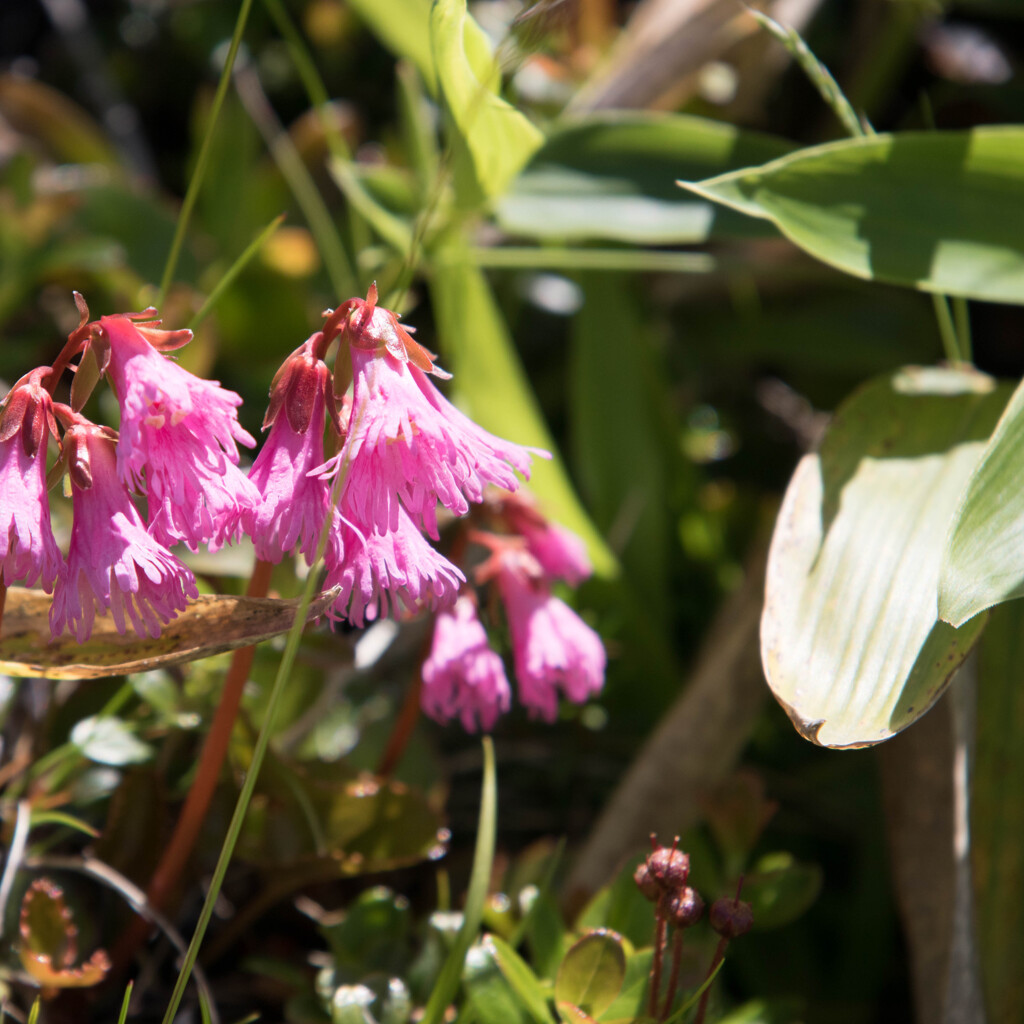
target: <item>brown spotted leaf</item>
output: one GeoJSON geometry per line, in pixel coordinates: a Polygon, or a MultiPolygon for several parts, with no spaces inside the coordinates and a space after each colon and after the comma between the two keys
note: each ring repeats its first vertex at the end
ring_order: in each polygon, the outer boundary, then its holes
{"type": "MultiPolygon", "coordinates": [[[[138,672],[193,661],[244,646],[248,646],[289,631],[298,606],[298,600],[202,595],[165,627],[158,638],[139,637],[133,632],[119,634],[110,616],[97,616],[90,639],[81,644],[69,633],[51,641],[48,616],[52,599],[42,591],[14,588],[7,593],[0,638],[0,673],[16,677],[44,677],[56,679],[88,679],[138,672]]],[[[319,617],[337,595],[332,591],[318,595],[310,605],[309,620],[319,617]]]]}

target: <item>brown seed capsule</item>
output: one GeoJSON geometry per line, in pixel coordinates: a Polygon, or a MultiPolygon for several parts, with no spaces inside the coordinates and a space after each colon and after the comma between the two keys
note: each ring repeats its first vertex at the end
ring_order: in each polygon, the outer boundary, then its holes
{"type": "Polygon", "coordinates": [[[714,902],[711,908],[709,917],[711,925],[715,932],[727,939],[732,940],[748,932],[753,925],[753,916],[751,904],[747,902],[732,898],[722,898],[714,902]]]}
{"type": "Polygon", "coordinates": [[[705,905],[703,900],[696,890],[687,886],[680,892],[668,899],[666,908],[669,921],[676,927],[681,929],[690,927],[697,923],[703,914],[705,905]]]}
{"type": "Polygon", "coordinates": [[[662,893],[661,887],[651,873],[649,869],[646,861],[642,861],[637,867],[634,873],[634,880],[643,896],[652,902],[657,900],[662,893]]]}
{"type": "Polygon", "coordinates": [[[665,893],[676,893],[686,885],[690,870],[690,859],[688,854],[674,847],[660,847],[649,855],[646,862],[649,873],[665,893]]]}

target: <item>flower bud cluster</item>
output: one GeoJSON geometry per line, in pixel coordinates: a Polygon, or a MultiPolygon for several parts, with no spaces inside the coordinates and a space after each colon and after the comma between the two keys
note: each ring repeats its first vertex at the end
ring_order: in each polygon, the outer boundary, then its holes
{"type": "Polygon", "coordinates": [[[634,880],[645,898],[656,904],[658,914],[680,929],[691,927],[698,922],[703,914],[705,904],[698,892],[687,884],[690,872],[690,859],[688,854],[678,849],[679,837],[675,837],[672,847],[658,845],[655,836],[651,835],[652,851],[638,866],[634,874],[634,880]]]}
{"type": "Polygon", "coordinates": [[[605,654],[599,637],[550,591],[555,579],[576,585],[591,571],[580,540],[544,518],[528,500],[513,494],[538,451],[500,439],[480,428],[446,400],[430,379],[448,377],[393,313],[379,306],[374,286],[365,300],[354,298],[326,314],[326,324],[287,358],[273,381],[264,427],[269,433],[248,475],[239,468],[238,445],[256,445],[238,421],[239,395],[186,371],[165,354],[190,341],[191,332],[162,330],[153,310],[90,319],[84,300],[75,293],[81,318],[54,367],[40,367],[17,382],[0,407],[0,524],[8,540],[0,556],[0,583],[40,584],[53,595],[50,623],[54,638],[69,628],[81,643],[88,639],[97,614],[109,614],[119,630],[154,636],[198,594],[193,573],[169,550],[176,545],[214,550],[245,535],[251,537],[259,558],[274,564],[296,549],[313,566],[322,545],[327,587],[338,591],[327,615],[359,626],[389,612],[438,611],[434,648],[424,667],[423,707],[437,719],[459,717],[467,728],[490,727],[511,701],[501,658],[490,648],[466,574],[429,542],[439,540],[438,506],[459,517],[487,498],[491,516],[503,529],[490,544],[489,575],[506,607],[522,702],[549,721],[556,716],[558,691],[580,702],[603,685],[605,654]],[[87,356],[113,389],[120,409],[120,431],[93,424],[82,415],[89,374],[78,374],[69,406],[52,399],[64,367],[87,356]],[[47,496],[47,447],[53,438],[73,501],[73,526],[66,560],[54,540],[47,496]],[[325,359],[335,341],[339,349],[333,374],[325,359]],[[145,518],[134,498],[145,499],[145,518]]]}

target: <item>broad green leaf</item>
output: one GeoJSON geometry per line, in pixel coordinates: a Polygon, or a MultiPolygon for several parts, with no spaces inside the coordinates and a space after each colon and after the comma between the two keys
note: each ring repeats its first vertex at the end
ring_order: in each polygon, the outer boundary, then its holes
{"type": "Polygon", "coordinates": [[[649,947],[628,954],[626,960],[626,970],[620,992],[613,1002],[601,1013],[600,1020],[605,1024],[615,1024],[635,1021],[645,1013],[647,1005],[647,994],[653,957],[653,949],[649,947]]]}
{"type": "Polygon", "coordinates": [[[1024,128],[1002,125],[961,132],[902,133],[857,138],[804,149],[759,167],[751,167],[703,181],[678,183],[691,192],[757,218],[770,220],[793,242],[820,260],[856,276],[989,301],[1024,303],[1024,160],[1024,128]]]}
{"type": "Polygon", "coordinates": [[[697,179],[774,159],[790,151],[791,144],[771,136],[742,131],[724,123],[692,116],[641,112],[603,112],[559,125],[496,205],[498,224],[510,234],[561,241],[607,240],[650,245],[700,243],[712,236],[775,233],[714,203],[683,196],[673,182],[680,177],[697,179]]]}
{"type": "Polygon", "coordinates": [[[483,196],[489,198],[499,195],[543,141],[543,135],[526,117],[495,93],[501,77],[493,59],[488,60],[482,47],[478,28],[475,33],[467,32],[466,24],[473,24],[466,10],[466,0],[434,0],[430,14],[430,39],[438,85],[458,137],[465,146],[474,168],[476,182],[483,196]]]}
{"type": "Polygon", "coordinates": [[[981,611],[1003,601],[1024,595],[1024,386],[1022,382],[1012,397],[968,483],[951,528],[940,579],[939,612],[941,617],[954,625],[960,625],[981,611]]]}
{"type": "Polygon", "coordinates": [[[769,556],[761,638],[763,667],[773,692],[803,737],[828,747],[863,747],[886,739],[912,723],[935,702],[983,629],[981,618],[957,630],[938,620],[937,587],[944,542],[961,492],[1006,401],[1006,389],[974,370],[906,369],[866,384],[840,407],[819,452],[803,457],[790,483],[776,525],[769,556]]]}
{"type": "Polygon", "coordinates": [[[772,853],[761,858],[744,880],[742,899],[751,904],[755,929],[769,929],[784,926],[797,918],[812,905],[821,890],[823,875],[820,866],[798,862],[790,853],[772,853]]]}
{"type": "Polygon", "coordinates": [[[569,949],[558,971],[555,982],[555,998],[560,1003],[570,1003],[592,1016],[598,1016],[612,1004],[621,991],[626,972],[626,958],[621,937],[611,930],[600,929],[584,936],[569,949]]]}
{"type": "Polygon", "coordinates": [[[992,1024],[1010,1024],[1024,1019],[1024,976],[1020,968],[1024,958],[1024,860],[1019,856],[1024,840],[1024,747],[1021,743],[1024,724],[1024,603],[1014,602],[994,609],[980,646],[976,746],[971,799],[971,843],[975,884],[977,933],[987,1007],[992,1024]]]}
{"type": "MultiPolygon", "coordinates": [[[[109,616],[97,616],[90,639],[81,644],[68,633],[51,641],[48,616],[52,598],[41,591],[13,588],[7,594],[0,645],[0,673],[17,677],[42,677],[54,679],[92,679],[145,671],[159,667],[185,663],[253,644],[288,631],[292,624],[298,601],[292,600],[262,599],[201,595],[163,629],[159,638],[138,637],[134,632],[121,635],[109,616]]],[[[308,614],[312,621],[333,601],[333,591],[314,599],[308,614]]]]}
{"type": "Polygon", "coordinates": [[[120,767],[125,765],[142,763],[153,757],[154,751],[150,745],[137,738],[130,725],[123,720],[112,716],[93,716],[79,721],[72,730],[69,740],[80,749],[83,756],[97,763],[120,767]]]}
{"type": "Polygon", "coordinates": [[[430,280],[443,356],[451,363],[441,363],[455,374],[454,382],[463,410],[486,429],[502,437],[552,452],[551,461],[535,458],[529,487],[538,497],[546,515],[579,535],[586,543],[596,574],[610,575],[616,571],[615,559],[578,500],[540,411],[503,318],[485,277],[456,249],[445,249],[430,280]]]}

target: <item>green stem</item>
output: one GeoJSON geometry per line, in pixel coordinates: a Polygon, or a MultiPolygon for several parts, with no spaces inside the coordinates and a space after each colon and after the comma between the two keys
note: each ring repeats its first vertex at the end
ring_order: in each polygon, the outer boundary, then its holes
{"type": "Polygon", "coordinates": [[[973,351],[968,302],[963,296],[954,296],[952,300],[953,309],[959,345],[964,361],[969,363],[973,362],[973,351]]]}
{"type": "Polygon", "coordinates": [[[253,0],[242,0],[232,39],[215,95],[208,122],[200,150],[179,215],[174,236],[162,277],[156,305],[162,307],[174,275],[189,222],[205,172],[218,118],[231,79],[235,61],[253,0]]]}
{"type": "Polygon", "coordinates": [[[495,268],[542,268],[564,270],[599,270],[654,271],[690,273],[707,273],[716,269],[716,259],[704,253],[615,249],[561,248],[499,246],[495,247],[476,247],[471,250],[473,259],[477,266],[495,268]]]}
{"type": "Polygon", "coordinates": [[[271,221],[249,245],[226,273],[222,276],[201,307],[188,324],[188,329],[194,331],[209,313],[223,294],[284,221],[286,214],[280,214],[271,221]]]}
{"type": "Polygon", "coordinates": [[[932,300],[946,357],[952,363],[961,363],[967,361],[961,351],[956,329],[950,310],[948,299],[945,295],[932,293],[932,300]]]}

